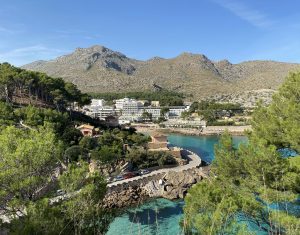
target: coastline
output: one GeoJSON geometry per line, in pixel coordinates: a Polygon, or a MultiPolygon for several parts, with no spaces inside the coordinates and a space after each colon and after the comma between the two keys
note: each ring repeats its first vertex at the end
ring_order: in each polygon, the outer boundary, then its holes
{"type": "Polygon", "coordinates": [[[108,190],[104,200],[104,204],[106,208],[121,208],[126,207],[140,203],[150,198],[163,198],[171,200],[182,198],[183,199],[189,188],[196,183],[209,176],[209,166],[201,167],[201,157],[193,152],[182,148],[181,153],[184,158],[189,160],[186,165],[181,165],[171,168],[164,168],[151,172],[149,174],[114,182],[108,184],[108,190]]]}
{"type": "Polygon", "coordinates": [[[246,131],[251,131],[252,129],[251,125],[245,126],[208,126],[202,130],[197,129],[185,128],[163,128],[151,126],[145,126],[134,126],[135,129],[136,127],[137,132],[145,133],[154,131],[159,132],[166,133],[164,134],[175,133],[184,135],[199,136],[205,136],[220,135],[225,132],[226,129],[231,135],[238,136],[244,136],[246,133],[246,131]]]}

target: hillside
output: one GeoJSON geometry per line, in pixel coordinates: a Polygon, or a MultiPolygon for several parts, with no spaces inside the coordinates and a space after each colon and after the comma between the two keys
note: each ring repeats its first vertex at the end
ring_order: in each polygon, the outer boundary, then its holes
{"type": "Polygon", "coordinates": [[[83,92],[116,92],[149,90],[153,89],[153,85],[157,85],[163,88],[188,94],[193,94],[195,100],[211,96],[223,94],[227,95],[248,91],[266,89],[277,89],[289,72],[300,70],[300,64],[286,63],[271,61],[248,61],[237,64],[233,64],[226,60],[216,62],[212,61],[204,55],[199,54],[183,53],[174,58],[166,59],[155,57],[146,61],[141,61],[129,58],[121,53],[113,51],[102,46],[95,46],[88,48],[82,48],[76,49],[73,53],[48,61],[37,61],[22,67],[29,70],[44,72],[51,76],[64,78],[67,81],[75,83],[83,92]]]}

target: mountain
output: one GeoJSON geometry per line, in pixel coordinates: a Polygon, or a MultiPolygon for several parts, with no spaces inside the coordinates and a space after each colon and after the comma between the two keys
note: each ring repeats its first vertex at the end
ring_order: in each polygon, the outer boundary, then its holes
{"type": "Polygon", "coordinates": [[[277,89],[289,72],[300,70],[300,64],[269,61],[248,61],[237,64],[233,64],[226,60],[215,62],[201,54],[183,53],[174,58],[168,59],[157,57],[144,61],[137,60],[130,58],[119,52],[116,52],[105,47],[96,45],[89,48],[79,48],[69,55],[62,56],[50,61],[37,61],[22,67],[29,70],[44,72],[51,76],[57,77],[61,77],[78,85],[81,90],[87,92],[116,92],[133,91],[150,90],[157,86],[170,90],[193,95],[194,99],[198,99],[223,94],[225,95],[247,91],[270,89],[272,90],[277,89]]]}

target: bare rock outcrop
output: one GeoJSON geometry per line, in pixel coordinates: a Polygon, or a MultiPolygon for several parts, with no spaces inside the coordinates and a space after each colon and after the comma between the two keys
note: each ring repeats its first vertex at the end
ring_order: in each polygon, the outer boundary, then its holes
{"type": "Polygon", "coordinates": [[[171,200],[180,198],[184,198],[187,192],[190,187],[203,179],[203,174],[202,170],[198,168],[193,169],[180,172],[171,171],[164,175],[160,175],[149,180],[144,180],[136,184],[130,185],[121,186],[117,188],[111,189],[105,198],[104,203],[106,207],[111,208],[120,208],[133,205],[138,204],[142,202],[147,199],[152,198],[162,197],[171,200]]]}

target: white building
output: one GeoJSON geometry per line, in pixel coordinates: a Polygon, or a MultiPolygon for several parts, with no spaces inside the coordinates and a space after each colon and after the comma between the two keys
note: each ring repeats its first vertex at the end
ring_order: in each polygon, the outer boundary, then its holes
{"type": "Polygon", "coordinates": [[[96,106],[98,107],[93,107],[89,110],[91,111],[87,111],[86,114],[94,118],[99,118],[101,120],[105,120],[106,117],[111,116],[118,116],[120,111],[111,106],[96,106]]]}
{"type": "Polygon", "coordinates": [[[142,113],[143,107],[144,107],[142,103],[133,99],[129,99],[124,102],[123,103],[122,115],[125,116],[140,116],[142,113]]]}
{"type": "Polygon", "coordinates": [[[169,112],[167,114],[167,119],[177,119],[181,117],[182,112],[187,111],[188,111],[189,107],[187,106],[169,106],[171,107],[167,107],[169,108],[169,112]]]}
{"type": "Polygon", "coordinates": [[[91,105],[89,106],[94,107],[104,106],[105,104],[105,100],[103,99],[91,99],[91,105]]]}
{"type": "Polygon", "coordinates": [[[153,107],[149,106],[150,107],[145,107],[143,111],[148,113],[152,114],[152,119],[158,119],[161,115],[161,108],[157,107],[153,107]]]}
{"type": "Polygon", "coordinates": [[[123,108],[124,103],[132,101],[134,101],[134,99],[126,98],[121,99],[115,100],[115,105],[116,109],[118,109],[122,110],[123,108]]]}

